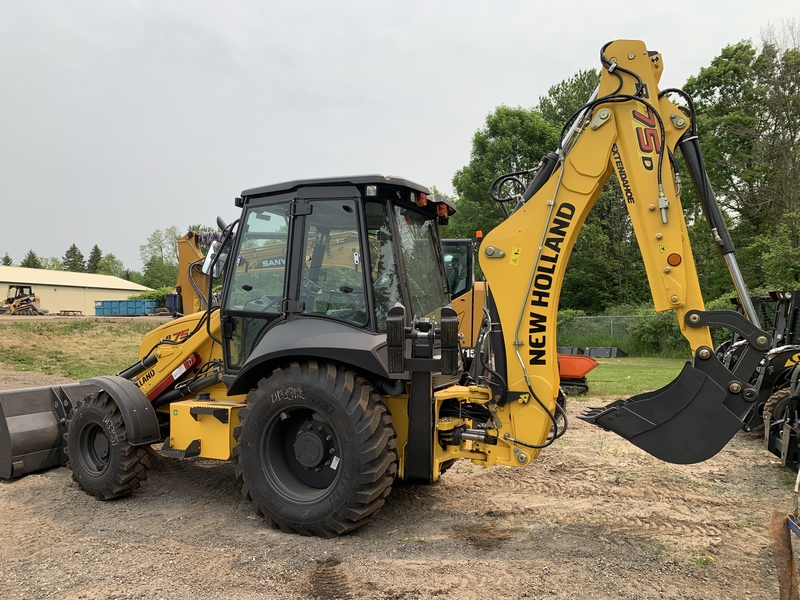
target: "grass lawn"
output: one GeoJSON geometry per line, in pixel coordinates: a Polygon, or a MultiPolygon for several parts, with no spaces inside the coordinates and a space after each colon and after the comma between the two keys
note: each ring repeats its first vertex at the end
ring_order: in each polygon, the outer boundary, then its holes
{"type": "Polygon", "coordinates": [[[587,375],[589,391],[584,398],[617,398],[628,397],[646,391],[656,390],[677,378],[686,360],[684,359],[649,357],[644,358],[636,357],[626,357],[624,358],[602,358],[596,359],[600,364],[587,375]]]}
{"type": "Polygon", "coordinates": [[[144,334],[156,327],[159,323],[134,318],[122,319],[88,319],[41,319],[16,322],[3,322],[0,326],[0,360],[8,368],[21,371],[34,371],[78,380],[101,375],[112,375],[129,366],[137,360],[139,348],[144,334]]]}
{"type": "MultiPolygon", "coordinates": [[[[10,369],[41,372],[73,379],[83,379],[99,375],[110,375],[120,371],[136,361],[143,335],[157,326],[157,322],[131,318],[114,319],[82,319],[36,320],[0,323],[0,360],[10,369]]],[[[621,398],[661,387],[677,377],[685,361],[681,359],[645,357],[597,359],[600,365],[588,374],[589,392],[584,398],[621,398]]]]}

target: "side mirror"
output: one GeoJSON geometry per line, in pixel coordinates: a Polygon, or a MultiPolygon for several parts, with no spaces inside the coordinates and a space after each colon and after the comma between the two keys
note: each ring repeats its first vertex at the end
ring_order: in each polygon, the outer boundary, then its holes
{"type": "Polygon", "coordinates": [[[217,278],[221,275],[228,257],[228,253],[220,241],[214,241],[211,245],[201,270],[205,275],[209,275],[213,278],[217,278]]]}

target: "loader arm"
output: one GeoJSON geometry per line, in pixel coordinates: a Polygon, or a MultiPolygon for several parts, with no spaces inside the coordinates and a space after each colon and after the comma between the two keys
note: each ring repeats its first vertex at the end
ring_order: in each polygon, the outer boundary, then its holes
{"type": "MultiPolygon", "coordinates": [[[[602,49],[603,69],[598,91],[553,159],[552,175],[541,174],[531,197],[520,202],[508,218],[484,238],[479,261],[487,280],[494,308],[496,360],[505,366],[510,432],[504,436],[532,459],[550,435],[553,420],[542,416],[555,410],[559,379],[556,352],[557,311],[566,266],[579,231],[609,177],[615,171],[640,246],[656,311],[675,310],[682,332],[690,344],[694,359],[674,382],[663,389],[590,411],[585,419],[616,432],[653,455],[670,462],[689,463],[704,460],[719,451],[739,429],[756,396],[746,379],[769,345],[769,336],[733,310],[706,314],[680,199],[680,182],[671,158],[677,146],[690,143],[696,152],[688,116],[658,90],[662,66],[661,55],[648,51],[641,41],[615,41],[602,49]],[[745,363],[736,365],[744,379],[728,371],[715,357],[708,325],[719,325],[741,333],[750,343],[745,363]]],[[[691,176],[710,219],[719,214],[698,154],[690,164],[691,176]]],[[[713,221],[715,239],[725,255],[733,251],[720,217],[713,221]]],[[[734,260],[728,260],[738,291],[747,297],[734,260]]]]}
{"type": "Polygon", "coordinates": [[[177,241],[178,257],[178,274],[176,286],[179,301],[176,313],[187,314],[198,312],[207,308],[208,302],[207,296],[208,292],[208,276],[202,273],[200,268],[205,258],[201,248],[198,233],[190,231],[177,241]]]}

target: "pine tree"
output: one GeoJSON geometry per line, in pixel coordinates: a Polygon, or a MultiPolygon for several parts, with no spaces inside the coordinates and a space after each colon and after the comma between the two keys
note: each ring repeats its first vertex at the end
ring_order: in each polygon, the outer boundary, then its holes
{"type": "Polygon", "coordinates": [[[29,250],[23,259],[20,264],[21,267],[34,268],[43,268],[42,264],[38,256],[33,250],[29,250]]]}
{"type": "Polygon", "coordinates": [[[7,253],[2,257],[1,261],[3,266],[11,266],[14,264],[13,263],[12,259],[8,253],[7,253]]]}
{"type": "Polygon", "coordinates": [[[86,265],[86,271],[89,273],[97,273],[100,264],[103,257],[103,253],[96,243],[92,248],[86,265]]]}
{"type": "Polygon", "coordinates": [[[83,255],[76,245],[72,244],[66,252],[63,258],[63,267],[65,271],[80,272],[86,272],[86,263],[83,255]]]}

